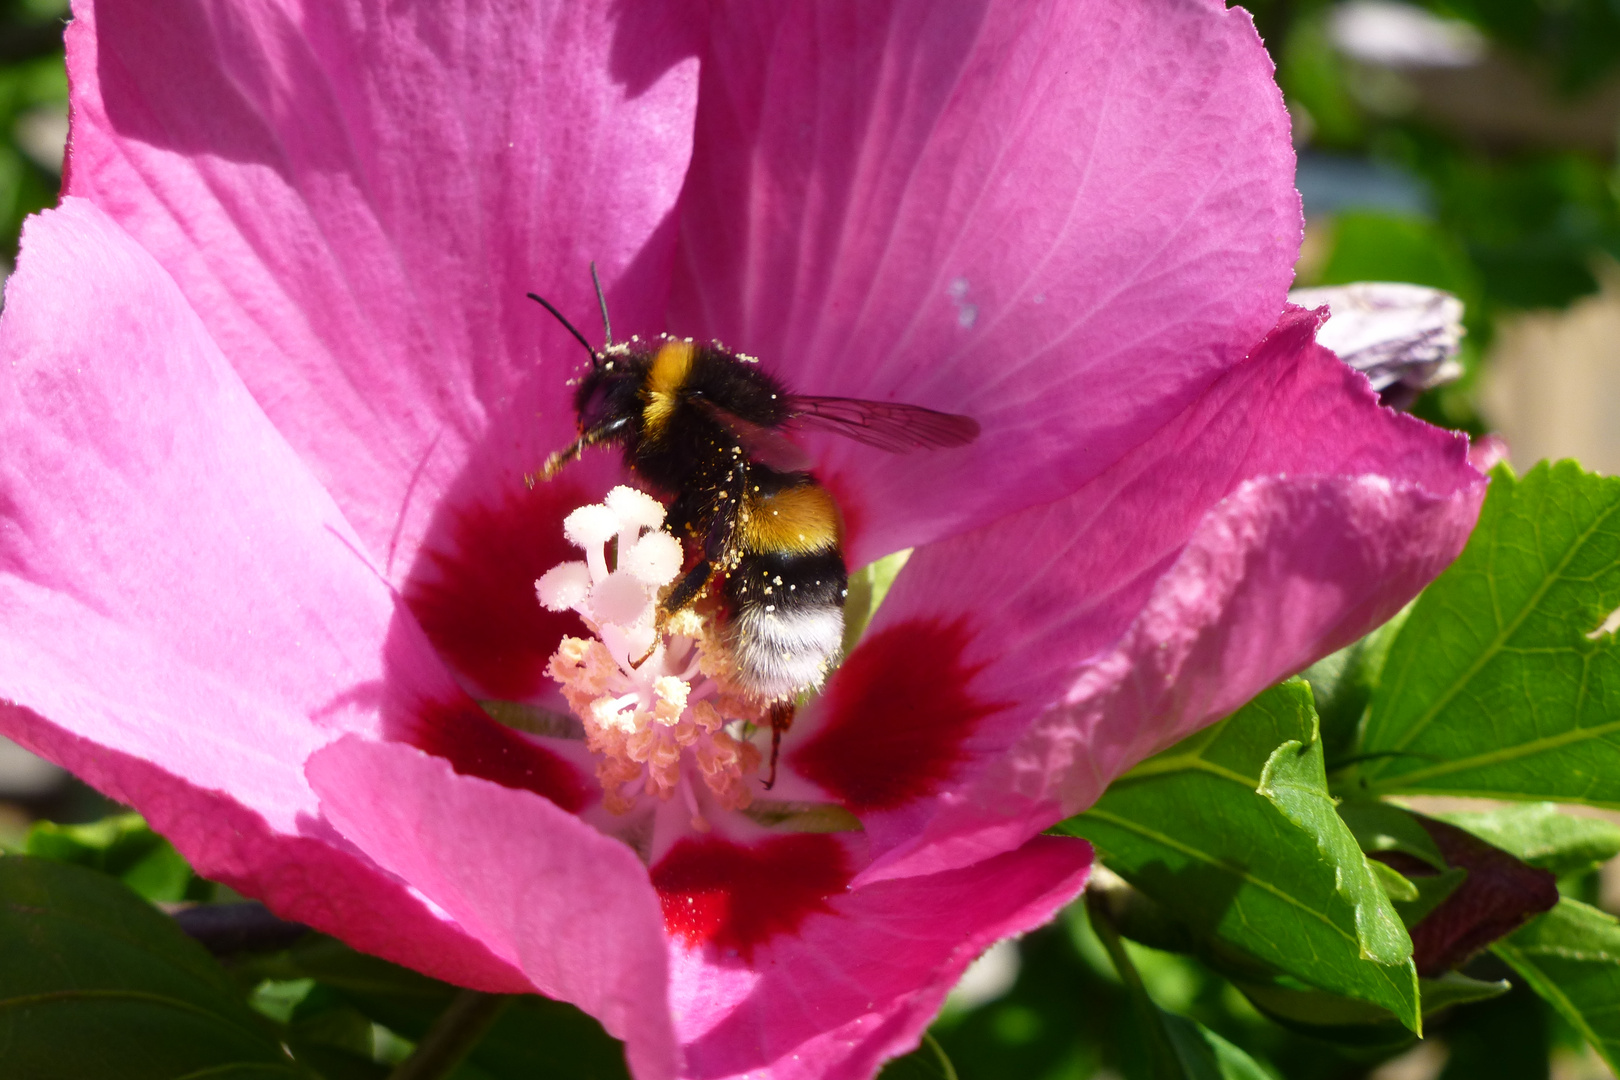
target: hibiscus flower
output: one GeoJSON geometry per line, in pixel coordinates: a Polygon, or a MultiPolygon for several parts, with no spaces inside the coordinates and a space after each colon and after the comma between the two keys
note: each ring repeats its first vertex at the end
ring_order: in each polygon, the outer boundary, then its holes
{"type": "Polygon", "coordinates": [[[1114,775],[1388,617],[1459,551],[1483,492],[1462,440],[1381,408],[1365,382],[1312,341],[1320,316],[1284,306],[1301,229],[1285,109],[1248,16],[1215,0],[561,3],[404,5],[376,0],[82,0],[67,34],[73,128],[62,205],[30,221],[1,320],[0,730],[139,810],[202,872],[353,945],[471,988],[546,994],[580,1004],[621,1039],[636,1077],[862,1077],[912,1045],[964,967],[991,942],[1042,923],[1083,886],[1090,849],[1041,830],[1090,803],[1114,775]],[[586,322],[591,259],[601,267],[616,332],[717,338],[757,356],[800,391],[910,402],[975,417],[984,432],[969,448],[898,456],[823,437],[804,444],[845,514],[849,565],[915,548],[873,624],[785,740],[778,796],[834,812],[778,820],[721,806],[696,825],[626,836],[583,741],[513,730],[481,708],[561,707],[547,665],[579,618],[538,605],[535,580],[571,558],[563,517],[626,478],[600,451],[531,492],[522,478],[573,436],[567,381],[582,361],[578,345],[524,297],[532,289],[586,322]]]}

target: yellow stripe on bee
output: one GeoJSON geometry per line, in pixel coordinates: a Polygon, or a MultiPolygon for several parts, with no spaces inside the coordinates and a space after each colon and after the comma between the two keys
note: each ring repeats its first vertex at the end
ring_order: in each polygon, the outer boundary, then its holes
{"type": "Polygon", "coordinates": [[[689,376],[693,365],[694,345],[688,341],[673,341],[665,344],[658,350],[651,363],[646,386],[648,396],[643,412],[643,438],[656,438],[668,421],[676,406],[679,393],[689,376]]]}
{"type": "Polygon", "coordinates": [[[743,549],[755,553],[813,554],[835,548],[842,540],[842,521],[836,504],[824,488],[812,483],[786,489],[772,494],[751,496],[746,500],[740,528],[743,549]]]}

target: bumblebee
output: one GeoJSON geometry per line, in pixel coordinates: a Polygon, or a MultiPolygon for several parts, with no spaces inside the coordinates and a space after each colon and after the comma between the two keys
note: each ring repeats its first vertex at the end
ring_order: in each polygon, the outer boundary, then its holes
{"type": "Polygon", "coordinates": [[[892,453],[966,445],[980,434],[977,420],[910,405],[794,394],[750,357],[720,345],[666,336],[614,344],[600,283],[595,283],[607,342],[599,351],[546,300],[531,293],[587,350],[592,362],[575,389],[578,439],[546,460],[540,475],[548,479],[592,445],[619,446],[628,467],[669,500],[667,522],[687,552],[686,568],[659,606],[665,617],[713,595],[720,642],[731,653],[735,684],[769,708],[773,745],[767,789],[773,785],[781,737],[792,722],[795,698],[820,685],[841,651],[848,575],[842,552],[843,522],[835,501],[810,473],[808,459],[783,433],[796,428],[831,431],[892,453]]]}

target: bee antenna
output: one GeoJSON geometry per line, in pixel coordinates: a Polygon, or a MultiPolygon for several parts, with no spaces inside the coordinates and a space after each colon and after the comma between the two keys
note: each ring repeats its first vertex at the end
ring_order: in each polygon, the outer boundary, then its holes
{"type": "Polygon", "coordinates": [[[602,286],[599,279],[595,262],[588,264],[598,300],[604,327],[605,349],[611,347],[613,342],[606,301],[602,286]]]}
{"type": "Polygon", "coordinates": [[[601,356],[589,343],[585,337],[550,303],[538,294],[531,292],[526,295],[541,305],[557,319],[565,329],[576,338],[592,357],[593,363],[599,362],[601,356]]]}

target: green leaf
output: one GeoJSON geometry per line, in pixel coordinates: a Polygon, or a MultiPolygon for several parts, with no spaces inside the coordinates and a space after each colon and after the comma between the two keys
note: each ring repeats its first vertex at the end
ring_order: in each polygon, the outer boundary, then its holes
{"type": "Polygon", "coordinates": [[[890,1061],[879,1074],[879,1080],[958,1080],[957,1074],[949,1058],[936,1040],[925,1031],[920,1047],[910,1053],[890,1061]]]}
{"type": "Polygon", "coordinates": [[[1315,129],[1312,141],[1331,146],[1355,145],[1364,138],[1366,125],[1347,87],[1345,58],[1334,45],[1325,12],[1318,12],[1293,21],[1285,40],[1279,63],[1278,77],[1291,103],[1308,111],[1315,129]]]}
{"type": "MultiPolygon", "coordinates": [[[[1233,982],[1262,1014],[1290,1030],[1316,1038],[1350,1046],[1396,1050],[1413,1042],[1412,1032],[1389,1017],[1388,1013],[1362,1002],[1295,984],[1285,978],[1260,981],[1238,979],[1233,982]]],[[[1457,1005],[1486,1000],[1507,993],[1511,988],[1507,981],[1489,982],[1477,980],[1452,972],[1435,979],[1420,979],[1424,1022],[1457,1005]]]]}
{"type": "Polygon", "coordinates": [[[1342,803],[1338,808],[1339,815],[1350,829],[1362,850],[1367,853],[1397,851],[1410,855],[1438,870],[1446,868],[1444,855],[1429,834],[1409,811],[1389,803],[1370,799],[1342,803]]]}
{"type": "Polygon", "coordinates": [[[83,866],[117,877],[145,898],[156,901],[177,901],[186,898],[195,876],[186,861],[138,815],[129,812],[86,824],[62,825],[46,821],[36,822],[30,829],[23,853],[40,858],[83,866]]]}
{"type": "Polygon", "coordinates": [[[1505,807],[1483,812],[1436,813],[1432,816],[1457,826],[1539,868],[1547,870],[1558,876],[1588,871],[1620,853],[1620,826],[1605,820],[1572,816],[1562,813],[1551,802],[1505,807]]]}
{"type": "Polygon", "coordinates": [[[1449,972],[1439,978],[1421,980],[1425,1014],[1429,1016],[1441,1010],[1461,1004],[1469,1004],[1498,997],[1509,992],[1511,985],[1507,980],[1487,981],[1472,978],[1457,972],[1449,972]]]}
{"type": "Polygon", "coordinates": [[[1369,706],[1358,782],[1370,792],[1421,792],[1564,801],[1620,808],[1620,660],[1612,633],[1598,631],[1620,602],[1620,478],[1597,477],[1568,462],[1536,467],[1521,481],[1497,469],[1478,526],[1458,561],[1424,592],[1395,641],[1382,680],[1369,706]]]}
{"type": "Polygon", "coordinates": [[[308,997],[315,986],[314,980],[308,978],[292,980],[265,980],[252,990],[248,997],[250,1007],[279,1024],[286,1024],[291,1021],[294,1011],[308,997]]]}
{"type": "Polygon", "coordinates": [[[1320,276],[1320,284],[1346,284],[1359,281],[1402,281],[1442,289],[1460,297],[1469,308],[1476,307],[1481,287],[1479,274],[1453,236],[1421,217],[1370,210],[1353,210],[1335,215],[1332,224],[1332,249],[1320,276]]]}
{"type": "Polygon", "coordinates": [[[1091,1076],[1104,1065],[1103,1057],[1113,1045],[1129,1006],[1080,902],[1069,906],[1057,919],[1023,937],[1017,944],[1020,966],[1016,984],[1002,997],[967,1011],[951,1010],[932,1029],[962,1077],[1007,1077],[1032,1080],[1075,1080],[1091,1076]]]}
{"type": "Polygon", "coordinates": [[[220,966],[158,911],[111,878],[87,869],[24,856],[0,857],[0,1023],[0,1056],[9,1075],[39,1080],[81,1080],[85,1077],[115,1076],[123,1080],[175,1080],[206,1075],[211,1080],[288,1080],[307,1076],[287,1056],[274,1029],[242,1002],[239,990],[220,966]]]}
{"type": "Polygon", "coordinates": [[[840,804],[834,803],[786,801],[756,798],[739,811],[754,822],[780,832],[809,832],[820,833],[861,831],[863,827],[860,819],[840,804]]]}
{"type": "Polygon", "coordinates": [[[1587,1039],[1613,1070],[1620,1070],[1620,922],[1606,913],[1568,898],[1491,948],[1587,1039]]]}
{"type": "Polygon", "coordinates": [[[1460,867],[1451,867],[1434,875],[1408,878],[1416,894],[1411,900],[1394,900],[1395,910],[1409,930],[1414,927],[1450,896],[1467,878],[1467,871],[1460,867]]]}
{"type": "Polygon", "coordinates": [[[1376,800],[1359,800],[1340,804],[1338,811],[1363,851],[1376,856],[1368,861],[1375,871],[1396,872],[1379,858],[1410,856],[1417,864],[1404,864],[1407,871],[1399,876],[1407,887],[1398,893],[1386,888],[1396,913],[1409,931],[1456,890],[1467,877],[1467,871],[1459,867],[1450,867],[1441,848],[1415,815],[1402,807],[1376,800]]]}
{"type": "Polygon", "coordinates": [[[1086,907],[1094,928],[1127,991],[1136,1023],[1124,1046],[1127,1076],[1142,1080],[1271,1080],[1269,1074],[1240,1049],[1192,1020],[1159,1009],[1150,996],[1110,917],[1108,900],[1100,895],[1087,894],[1086,907]]]}
{"type": "MultiPolygon", "coordinates": [[[[419,1041],[459,991],[456,987],[356,951],[332,939],[313,935],[283,953],[256,961],[256,970],[265,978],[280,980],[313,979],[317,986],[294,1013],[293,1032],[313,1041],[318,1036],[306,1025],[324,1009],[352,1008],[369,1020],[412,1042],[419,1041]]],[[[538,1077],[556,1077],[571,1080],[628,1080],[622,1043],[608,1035],[596,1020],[569,1004],[531,995],[512,998],[484,1037],[452,1075],[452,1080],[525,1080],[538,1077]]]]}
{"type": "MultiPolygon", "coordinates": [[[[383,1080],[395,1065],[408,1055],[410,1046],[379,1027],[330,989],[307,979],[278,984],[288,997],[295,995],[297,986],[307,984],[308,990],[294,1003],[287,1021],[286,1042],[297,1060],[318,1073],[325,1080],[383,1080]],[[385,1043],[397,1045],[397,1052],[390,1055],[385,1050],[385,1043]]],[[[255,992],[256,1006],[262,1006],[267,984],[255,992]]]]}
{"type": "Polygon", "coordinates": [[[1325,757],[1330,770],[1336,769],[1353,748],[1368,704],[1380,678],[1390,647],[1411,609],[1410,604],[1387,622],[1359,640],[1319,661],[1300,675],[1311,685],[1319,717],[1325,757]]]}
{"type": "Polygon", "coordinates": [[[1338,815],[1334,799],[1329,795],[1321,747],[1313,726],[1310,742],[1290,741],[1277,748],[1265,763],[1257,790],[1274,804],[1287,818],[1314,838],[1324,862],[1335,869],[1339,894],[1353,904],[1356,930],[1364,956],[1382,965],[1398,965],[1412,956],[1412,943],[1392,907],[1375,871],[1370,867],[1353,834],[1338,815]]]}
{"type": "Polygon", "coordinates": [[[324,1080],[389,1080],[392,1067],[342,1050],[336,1050],[322,1043],[289,1037],[288,1044],[301,1063],[324,1080]]]}
{"type": "Polygon", "coordinates": [[[1105,864],[1197,933],[1316,987],[1378,1005],[1416,1029],[1419,1023],[1417,980],[1405,934],[1349,830],[1335,814],[1325,786],[1309,688],[1298,680],[1269,690],[1228,719],[1145,762],[1113,784],[1092,809],[1064,823],[1061,830],[1094,842],[1105,864]],[[1276,801],[1258,792],[1264,778],[1276,801]]]}
{"type": "Polygon", "coordinates": [[[850,575],[844,607],[845,627],[842,648],[846,654],[854,648],[911,554],[911,549],[904,549],[879,559],[850,575]]]}
{"type": "Polygon", "coordinates": [[[487,715],[503,725],[528,734],[553,738],[572,739],[583,739],[583,727],[579,721],[567,714],[528,703],[499,700],[480,700],[479,705],[487,715]]]}
{"type": "Polygon", "coordinates": [[[1384,894],[1395,904],[1417,901],[1421,895],[1412,881],[1391,867],[1376,860],[1367,860],[1368,865],[1384,894]]]}
{"type": "Polygon", "coordinates": [[[1216,1033],[1190,1019],[1166,1012],[1163,1016],[1168,1035],[1182,1070],[1181,1075],[1190,1080],[1273,1080],[1272,1076],[1245,1052],[1216,1033]]]}

